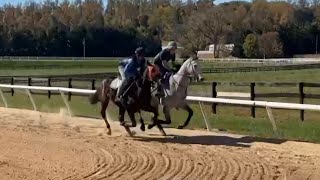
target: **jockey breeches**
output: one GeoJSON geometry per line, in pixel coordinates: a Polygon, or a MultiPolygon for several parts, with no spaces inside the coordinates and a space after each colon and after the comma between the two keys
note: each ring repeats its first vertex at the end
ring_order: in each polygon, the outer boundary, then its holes
{"type": "Polygon", "coordinates": [[[118,98],[120,94],[120,90],[122,86],[122,85],[125,80],[124,67],[120,65],[119,64],[118,68],[121,78],[121,82],[117,91],[117,94],[118,98]]]}
{"type": "Polygon", "coordinates": [[[124,68],[124,67],[120,65],[119,67],[118,65],[118,69],[121,76],[121,79],[124,80],[125,79],[124,68]]]}

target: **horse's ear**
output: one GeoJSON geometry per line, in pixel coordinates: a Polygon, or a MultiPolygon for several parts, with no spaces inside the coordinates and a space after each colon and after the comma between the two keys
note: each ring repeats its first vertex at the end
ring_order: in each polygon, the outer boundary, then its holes
{"type": "Polygon", "coordinates": [[[198,58],[197,54],[192,54],[191,56],[192,60],[198,60],[198,58]]]}

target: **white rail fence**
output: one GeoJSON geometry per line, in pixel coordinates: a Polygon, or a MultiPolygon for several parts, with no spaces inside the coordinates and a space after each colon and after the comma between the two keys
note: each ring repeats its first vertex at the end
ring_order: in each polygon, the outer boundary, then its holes
{"type": "MultiPolygon", "coordinates": [[[[270,121],[274,130],[276,133],[277,129],[276,124],[272,112],[271,108],[281,109],[304,110],[320,111],[320,105],[305,104],[289,103],[277,102],[259,101],[243,100],[233,99],[217,98],[201,97],[191,96],[187,96],[187,100],[190,101],[198,102],[208,131],[210,131],[211,128],[206,118],[206,116],[203,110],[203,103],[231,104],[241,105],[245,105],[261,107],[265,107],[270,121]]],[[[69,92],[85,94],[89,95],[95,93],[95,90],[79,89],[72,88],[56,87],[50,87],[32,86],[14,85],[0,84],[0,95],[5,106],[8,107],[8,104],[3,92],[2,89],[6,88],[13,89],[18,89],[25,90],[29,97],[35,111],[37,111],[36,105],[30,90],[51,91],[56,91],[60,92],[62,98],[67,108],[69,114],[71,117],[71,109],[67,99],[66,98],[64,93],[69,92]]]]}

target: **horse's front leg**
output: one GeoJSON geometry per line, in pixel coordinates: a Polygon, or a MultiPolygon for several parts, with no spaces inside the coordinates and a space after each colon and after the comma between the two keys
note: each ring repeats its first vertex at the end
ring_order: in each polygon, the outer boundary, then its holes
{"type": "Polygon", "coordinates": [[[157,125],[158,124],[171,124],[171,118],[170,111],[170,107],[166,106],[163,106],[163,112],[165,116],[165,121],[161,120],[160,121],[157,117],[158,115],[154,117],[154,118],[156,117],[157,121],[154,121],[153,124],[148,125],[148,129],[150,129],[157,125]]]}
{"type": "Polygon", "coordinates": [[[184,124],[182,125],[180,125],[179,124],[178,129],[182,129],[186,127],[189,123],[193,115],[193,111],[190,106],[186,103],[184,103],[181,107],[182,109],[188,112],[188,116],[184,124]]]}
{"type": "Polygon", "coordinates": [[[133,111],[129,111],[127,110],[129,117],[131,121],[131,125],[126,125],[129,127],[136,127],[136,123],[135,114],[133,111]]]}
{"type": "Polygon", "coordinates": [[[119,115],[118,120],[119,118],[120,125],[124,125],[125,121],[124,122],[125,111],[126,111],[124,107],[120,105],[119,106],[119,115]]]}
{"type": "Polygon", "coordinates": [[[158,118],[159,114],[158,112],[158,108],[156,107],[154,107],[150,105],[150,106],[145,107],[144,110],[150,112],[152,112],[154,115],[152,119],[152,121],[153,123],[148,125],[148,129],[150,129],[155,126],[157,126],[158,127],[160,131],[163,136],[166,136],[166,134],[164,130],[163,129],[163,128],[159,122],[160,120],[158,118]]]}
{"type": "Polygon", "coordinates": [[[140,127],[141,131],[145,131],[145,124],[141,114],[141,111],[139,111],[140,119],[141,126],[140,127]]]}

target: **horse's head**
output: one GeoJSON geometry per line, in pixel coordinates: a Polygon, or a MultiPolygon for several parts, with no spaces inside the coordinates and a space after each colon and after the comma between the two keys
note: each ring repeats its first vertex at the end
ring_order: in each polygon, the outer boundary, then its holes
{"type": "Polygon", "coordinates": [[[149,81],[156,81],[157,79],[161,78],[160,70],[158,66],[156,65],[148,65],[148,69],[147,76],[149,81]]]}
{"type": "Polygon", "coordinates": [[[184,70],[187,75],[194,76],[197,78],[197,81],[204,81],[204,77],[202,75],[202,69],[200,64],[197,58],[193,57],[190,57],[190,58],[186,60],[183,64],[181,68],[182,68],[186,69],[184,70]]]}

